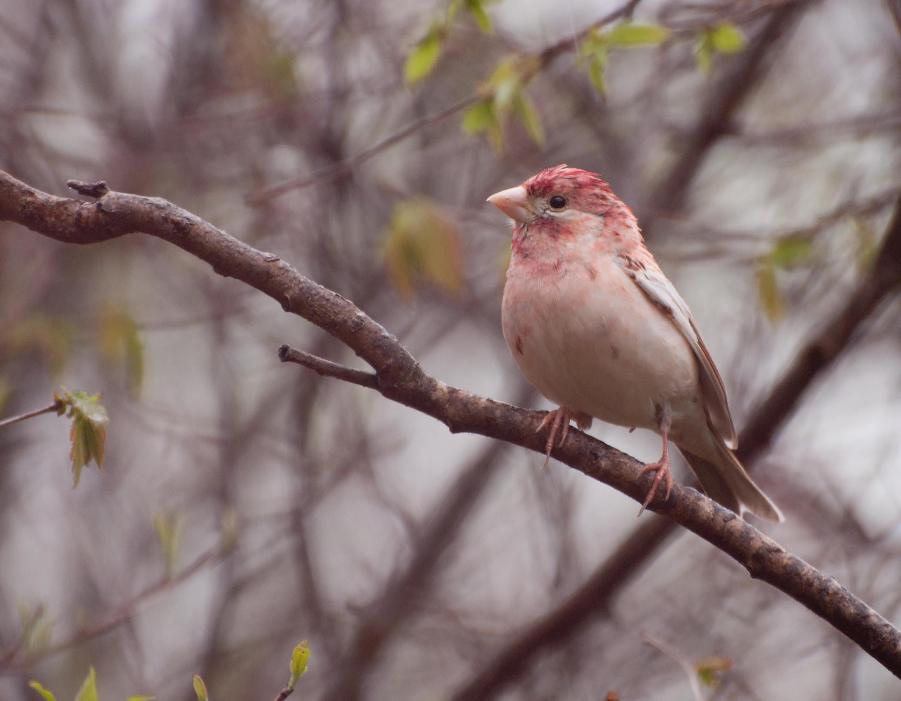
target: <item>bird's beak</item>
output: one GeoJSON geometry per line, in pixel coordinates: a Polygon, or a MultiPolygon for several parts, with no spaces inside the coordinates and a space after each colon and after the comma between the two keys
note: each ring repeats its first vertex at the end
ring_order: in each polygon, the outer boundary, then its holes
{"type": "Polygon", "coordinates": [[[492,204],[514,220],[521,223],[528,223],[534,216],[526,189],[521,185],[495,193],[487,198],[487,202],[492,204]]]}

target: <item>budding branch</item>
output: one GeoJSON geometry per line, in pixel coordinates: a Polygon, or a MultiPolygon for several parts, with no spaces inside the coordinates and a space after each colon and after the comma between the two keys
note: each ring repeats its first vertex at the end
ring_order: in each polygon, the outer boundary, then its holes
{"type": "MultiPolygon", "coordinates": [[[[283,360],[297,362],[325,375],[371,388],[388,398],[434,417],[454,432],[477,433],[543,453],[543,440],[534,432],[542,414],[485,398],[446,384],[424,372],[417,362],[396,338],[347,299],[309,279],[277,255],[255,249],[195,215],[163,199],[116,192],[101,183],[70,182],[70,187],[92,200],[86,201],[55,196],[33,188],[0,170],[0,221],[10,221],[67,244],[94,244],[132,234],[143,234],[166,240],[209,264],[217,274],[239,280],[276,300],[285,311],[304,318],[343,342],[375,370],[371,373],[354,370],[284,346],[278,353],[283,360]]],[[[676,485],[668,500],[656,499],[649,507],[703,538],[733,558],[755,578],[763,579],[822,617],[897,676],[901,677],[901,634],[887,620],[837,582],[794,555],[741,518],[691,488],[676,485]]],[[[640,474],[643,463],[583,433],[573,430],[565,444],[554,451],[555,458],[641,502],[652,478],[640,474]]],[[[896,210],[889,244],[898,247],[899,214],[896,210]]]]}

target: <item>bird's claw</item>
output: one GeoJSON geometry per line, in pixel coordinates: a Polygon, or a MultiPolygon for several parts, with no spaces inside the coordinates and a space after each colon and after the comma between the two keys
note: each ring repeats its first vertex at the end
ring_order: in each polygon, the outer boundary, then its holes
{"type": "Polygon", "coordinates": [[[643,502],[638,514],[639,518],[653,499],[661,482],[665,481],[665,493],[663,498],[665,502],[670,496],[673,485],[673,480],[670,469],[668,456],[664,456],[660,461],[648,464],[643,467],[640,474],[643,475],[648,472],[654,472],[655,476],[643,502]]]}
{"type": "Polygon", "coordinates": [[[547,413],[538,426],[535,433],[539,433],[550,425],[550,429],[548,437],[545,444],[545,450],[546,458],[544,463],[545,467],[549,461],[550,454],[555,446],[555,441],[557,447],[561,446],[566,439],[569,429],[569,422],[570,418],[567,411],[561,407],[547,413]],[[557,441],[557,434],[561,432],[561,423],[562,425],[562,434],[557,441]]]}
{"type": "Polygon", "coordinates": [[[586,413],[561,407],[557,409],[547,412],[537,428],[535,433],[539,433],[550,425],[550,431],[545,446],[546,459],[544,465],[548,464],[551,451],[556,447],[562,446],[566,439],[570,430],[570,422],[575,421],[580,429],[585,430],[591,426],[592,417],[586,413]],[[559,440],[556,438],[559,433],[559,440]]]}

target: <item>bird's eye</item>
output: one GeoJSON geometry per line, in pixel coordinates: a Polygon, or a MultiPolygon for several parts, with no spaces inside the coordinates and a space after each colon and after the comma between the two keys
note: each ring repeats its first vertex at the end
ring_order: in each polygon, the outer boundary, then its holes
{"type": "Polygon", "coordinates": [[[566,198],[560,195],[553,195],[548,201],[551,208],[555,210],[561,210],[566,206],[567,202],[566,198]]]}

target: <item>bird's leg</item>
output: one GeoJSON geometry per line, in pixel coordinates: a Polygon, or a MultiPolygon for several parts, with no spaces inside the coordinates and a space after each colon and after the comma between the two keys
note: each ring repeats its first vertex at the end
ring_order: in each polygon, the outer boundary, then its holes
{"type": "Polygon", "coordinates": [[[536,430],[537,434],[550,425],[549,434],[545,445],[546,451],[545,466],[548,462],[550,453],[555,446],[560,447],[566,439],[570,428],[570,421],[575,420],[580,429],[586,429],[591,426],[592,419],[589,415],[563,407],[558,407],[558,409],[548,412],[543,419],[536,430]],[[559,441],[557,438],[559,433],[559,441]]]}
{"type": "Polygon", "coordinates": [[[553,448],[556,440],[558,446],[562,444],[565,439],[568,432],[569,424],[569,418],[568,411],[563,407],[559,407],[555,410],[549,411],[544,417],[535,432],[539,433],[549,426],[550,428],[545,446],[546,457],[544,465],[548,464],[550,453],[553,448]],[[556,438],[563,424],[563,432],[558,442],[556,438]]]}
{"type": "Polygon", "coordinates": [[[666,488],[664,499],[669,498],[673,484],[671,473],[668,447],[671,416],[669,405],[667,404],[662,407],[658,407],[657,414],[658,424],[663,440],[662,457],[656,462],[645,465],[641,471],[642,475],[648,472],[655,472],[655,477],[639,512],[639,517],[653,499],[661,482],[665,480],[666,488]]]}

